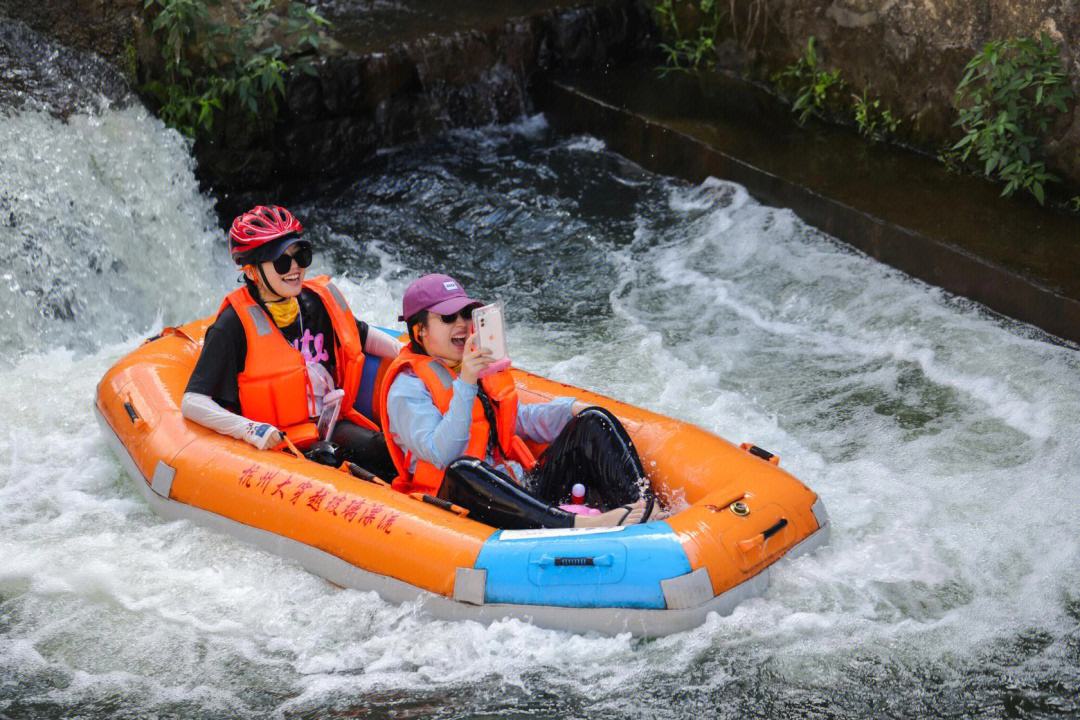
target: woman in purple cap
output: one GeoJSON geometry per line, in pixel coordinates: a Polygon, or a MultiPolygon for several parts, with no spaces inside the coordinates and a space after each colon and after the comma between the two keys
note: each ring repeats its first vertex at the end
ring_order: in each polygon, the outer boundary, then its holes
{"type": "Polygon", "coordinates": [[[378,426],[355,409],[366,356],[395,357],[401,346],[396,340],[356,319],[339,291],[326,277],[305,280],[313,250],[301,224],[287,209],[277,206],[258,206],[234,219],[229,235],[229,251],[242,272],[245,284],[226,297],[213,324],[208,328],[202,349],[180,406],[187,419],[265,450],[281,444],[285,433],[299,448],[307,448],[320,439],[316,421],[330,392],[341,390],[340,418],[330,439],[340,447],[333,460],[347,459],[377,474],[392,475],[394,471],[378,426]]]}
{"type": "Polygon", "coordinates": [[[394,489],[436,497],[469,509],[471,518],[504,529],[606,526],[639,523],[665,516],[648,490],[644,470],[630,437],[616,418],[604,408],[587,406],[566,396],[542,404],[519,404],[514,382],[507,369],[480,377],[492,362],[491,351],[478,348],[470,327],[471,310],[483,304],[469,298],[459,283],[449,276],[434,274],[415,280],[404,293],[402,319],[407,323],[411,344],[392,362],[384,378],[379,400],[387,443],[397,472],[394,489]],[[573,483],[586,483],[590,500],[608,511],[594,517],[562,511],[556,504],[568,501],[573,483]],[[524,440],[550,445],[537,460],[524,440]]]}

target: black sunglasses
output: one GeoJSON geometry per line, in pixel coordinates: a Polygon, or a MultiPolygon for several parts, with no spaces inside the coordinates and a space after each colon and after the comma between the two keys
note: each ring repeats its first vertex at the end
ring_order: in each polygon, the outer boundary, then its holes
{"type": "Polygon", "coordinates": [[[471,320],[471,316],[473,311],[473,307],[469,307],[459,311],[459,312],[447,315],[439,315],[440,319],[446,324],[451,324],[455,322],[458,317],[460,317],[467,322],[471,320]]]}
{"type": "Polygon", "coordinates": [[[282,275],[286,273],[291,269],[293,260],[295,260],[300,269],[306,268],[311,265],[313,254],[310,246],[301,246],[293,255],[283,254],[272,262],[274,268],[277,273],[282,275]]]}

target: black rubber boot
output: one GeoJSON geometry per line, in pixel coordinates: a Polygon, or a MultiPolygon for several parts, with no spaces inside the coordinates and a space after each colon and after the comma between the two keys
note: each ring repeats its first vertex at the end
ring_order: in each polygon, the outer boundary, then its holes
{"type": "Polygon", "coordinates": [[[347,460],[361,467],[388,482],[392,481],[397,474],[382,433],[377,431],[367,429],[346,420],[340,420],[335,427],[332,440],[338,446],[341,459],[347,460]]]}
{"type": "Polygon", "coordinates": [[[545,503],[530,495],[517,485],[509,478],[486,463],[474,458],[463,457],[453,461],[448,467],[438,496],[469,510],[471,518],[500,529],[566,528],[574,526],[574,515],[545,503]]]}

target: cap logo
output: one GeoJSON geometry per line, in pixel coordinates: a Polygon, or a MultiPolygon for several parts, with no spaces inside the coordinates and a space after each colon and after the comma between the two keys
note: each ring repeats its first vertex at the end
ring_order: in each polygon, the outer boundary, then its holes
{"type": "Polygon", "coordinates": [[[443,284],[444,289],[448,291],[458,290],[459,288],[456,282],[450,281],[444,281],[443,284]]]}

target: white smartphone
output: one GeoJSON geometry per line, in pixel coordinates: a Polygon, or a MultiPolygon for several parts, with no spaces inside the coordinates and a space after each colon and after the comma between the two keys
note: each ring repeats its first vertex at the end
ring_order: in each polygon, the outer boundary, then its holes
{"type": "Polygon", "coordinates": [[[493,360],[501,360],[507,357],[502,302],[498,302],[475,309],[472,314],[473,325],[478,344],[481,349],[491,349],[493,360]]]}
{"type": "Polygon", "coordinates": [[[473,327],[479,347],[483,349],[490,349],[494,362],[477,376],[484,377],[506,369],[510,366],[510,360],[507,353],[503,317],[503,306],[501,301],[474,310],[472,315],[473,327]]]}

